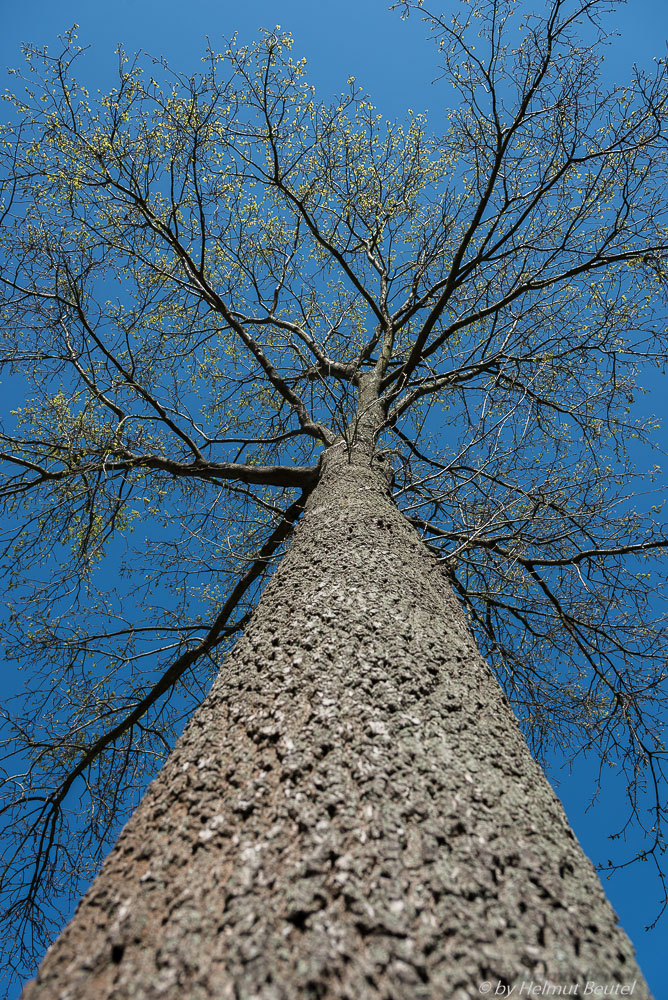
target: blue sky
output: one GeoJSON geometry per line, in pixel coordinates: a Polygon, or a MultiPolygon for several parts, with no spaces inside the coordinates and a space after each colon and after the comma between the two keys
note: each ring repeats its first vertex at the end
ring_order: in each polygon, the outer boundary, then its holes
{"type": "MultiPolygon", "coordinates": [[[[20,42],[57,46],[57,35],[77,23],[80,44],[93,47],[78,74],[91,91],[111,86],[115,67],[114,48],[119,41],[131,52],[142,50],[154,56],[163,56],[185,73],[197,70],[207,34],[215,48],[220,38],[238,31],[243,41],[253,39],[259,27],[273,28],[277,23],[295,36],[294,56],[307,56],[309,78],[323,98],[343,90],[352,74],[386,117],[403,116],[409,108],[428,112],[431,126],[436,131],[447,99],[447,89],[431,85],[435,65],[430,46],[424,42],[425,28],[416,17],[403,24],[397,13],[390,13],[384,0],[340,0],[335,5],[308,0],[247,0],[243,5],[227,0],[191,0],[187,6],[174,0],[119,0],[104,4],[83,0],[33,0],[9,5],[3,13],[3,30],[0,40],[0,72],[4,78],[5,67],[20,65],[20,42]]],[[[643,927],[655,916],[657,889],[647,868],[633,867],[603,884],[637,949],[639,960],[657,999],[668,996],[663,945],[668,916],[655,932],[645,933],[643,927]]],[[[633,62],[648,66],[654,56],[665,55],[668,30],[668,5],[665,0],[633,0],[609,21],[620,33],[606,56],[608,82],[622,83],[629,75],[633,62]]],[[[553,772],[560,783],[557,789],[580,841],[594,862],[608,857],[606,835],[622,817],[622,789],[612,783],[588,812],[594,764],[587,761],[570,776],[566,770],[553,772]]],[[[665,418],[667,404],[656,383],[644,405],[665,418]]],[[[11,674],[0,680],[0,696],[6,695],[11,674]]],[[[456,0],[441,0],[445,10],[456,0]]]]}

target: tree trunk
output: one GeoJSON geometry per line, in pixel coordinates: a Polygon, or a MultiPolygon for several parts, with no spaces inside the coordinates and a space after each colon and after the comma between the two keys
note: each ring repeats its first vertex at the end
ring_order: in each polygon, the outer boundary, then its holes
{"type": "Polygon", "coordinates": [[[581,996],[588,981],[627,993],[641,999],[649,995],[622,930],[550,787],[529,752],[505,698],[475,646],[444,572],[391,501],[381,467],[347,455],[332,448],[287,555],[267,586],[251,623],[114,848],[70,924],[49,952],[24,999],[83,1000],[166,998],[201,1000],[444,1000],[495,995],[527,996],[548,982],[581,996]]]}

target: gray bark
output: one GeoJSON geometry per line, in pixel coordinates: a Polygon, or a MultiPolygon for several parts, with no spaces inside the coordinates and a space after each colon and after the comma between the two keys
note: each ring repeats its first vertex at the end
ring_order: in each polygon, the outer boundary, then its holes
{"type": "Polygon", "coordinates": [[[247,631],[116,844],[98,877],[24,993],[25,1000],[84,1000],[166,998],[185,1000],[296,1000],[300,998],[416,1000],[481,997],[480,984],[515,986],[514,996],[527,996],[528,984],[578,985],[580,996],[587,981],[633,989],[634,999],[649,996],[627,940],[548,783],[528,751],[505,697],[479,653],[441,567],[392,503],[381,467],[338,448],[331,449],[288,553],[269,583],[247,631]]]}

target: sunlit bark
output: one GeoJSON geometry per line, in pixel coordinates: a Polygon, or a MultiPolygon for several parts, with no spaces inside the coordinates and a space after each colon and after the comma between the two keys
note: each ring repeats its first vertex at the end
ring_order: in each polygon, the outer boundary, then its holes
{"type": "Polygon", "coordinates": [[[391,501],[386,473],[366,448],[349,452],[340,445],[331,448],[288,553],[275,573],[245,634],[130,822],[66,931],[52,948],[24,1000],[178,997],[247,1000],[311,998],[420,1000],[479,997],[482,982],[518,989],[521,983],[636,985],[633,997],[648,996],[627,940],[545,777],[533,760],[503,694],[476,647],[442,568],[391,501]]]}

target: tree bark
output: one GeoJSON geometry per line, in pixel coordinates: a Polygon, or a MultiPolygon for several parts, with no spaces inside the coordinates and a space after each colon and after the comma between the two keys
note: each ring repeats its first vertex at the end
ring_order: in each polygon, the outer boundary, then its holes
{"type": "Polygon", "coordinates": [[[528,996],[530,988],[549,983],[582,996],[587,982],[632,992],[635,999],[649,996],[629,944],[549,785],[528,751],[505,697],[477,650],[443,570],[393,504],[381,466],[331,448],[287,555],[266,588],[250,625],[122,834],[97,879],[23,995],[26,1000],[83,1000],[169,998],[184,1000],[439,1000],[481,997],[488,982],[491,995],[528,996]]]}

